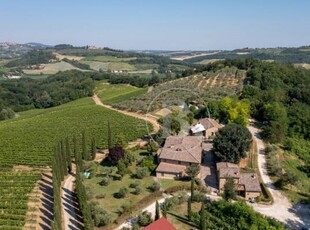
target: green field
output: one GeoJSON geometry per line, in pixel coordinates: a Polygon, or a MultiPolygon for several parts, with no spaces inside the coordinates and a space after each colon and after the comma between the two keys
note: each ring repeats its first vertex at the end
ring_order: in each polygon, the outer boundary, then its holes
{"type": "Polygon", "coordinates": [[[134,140],[147,134],[147,130],[145,121],[123,115],[123,114],[95,105],[91,98],[85,98],[65,104],[61,106],[49,109],[33,110],[21,113],[18,119],[8,120],[0,122],[0,160],[1,164],[30,165],[49,165],[54,145],[60,140],[68,136],[79,135],[85,130],[89,140],[91,136],[96,138],[97,148],[107,148],[107,126],[109,120],[112,130],[113,137],[121,132],[125,134],[127,141],[134,140]]]}
{"type": "Polygon", "coordinates": [[[38,75],[42,73],[43,74],[54,74],[60,71],[73,70],[86,71],[73,66],[66,62],[63,61],[59,62],[47,64],[44,64],[44,69],[37,69],[31,70],[25,69],[23,70],[25,74],[32,75],[38,75]]]}
{"type": "Polygon", "coordinates": [[[111,85],[111,84],[104,82],[100,82],[97,86],[95,90],[95,91],[100,98],[104,103],[113,104],[115,104],[123,101],[132,97],[138,96],[143,94],[147,92],[147,88],[138,88],[130,85],[124,84],[111,85]]]}
{"type": "Polygon", "coordinates": [[[101,69],[101,70],[106,71],[110,70],[113,71],[121,71],[119,70],[125,71],[123,70],[130,71],[135,70],[135,68],[134,66],[129,64],[125,62],[109,62],[91,61],[79,61],[82,63],[87,64],[89,65],[91,69],[98,71],[101,69]]]}
{"type": "Polygon", "coordinates": [[[27,212],[28,208],[28,203],[29,195],[32,190],[34,186],[36,181],[40,178],[40,173],[36,172],[24,172],[0,171],[0,229],[15,230],[22,229],[25,223],[25,216],[27,212]]]}
{"type": "Polygon", "coordinates": [[[135,60],[136,58],[137,57],[125,58],[120,58],[113,56],[94,56],[90,57],[86,57],[85,59],[82,60],[91,61],[108,62],[126,62],[131,60],[135,60]]]}

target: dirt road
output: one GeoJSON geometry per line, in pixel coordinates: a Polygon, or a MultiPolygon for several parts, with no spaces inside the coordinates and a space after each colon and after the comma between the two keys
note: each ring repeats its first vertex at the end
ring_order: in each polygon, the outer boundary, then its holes
{"type": "Polygon", "coordinates": [[[92,98],[94,101],[96,105],[102,106],[111,110],[113,110],[124,114],[127,115],[140,119],[144,120],[151,123],[153,127],[153,132],[151,133],[156,133],[159,131],[160,127],[159,123],[157,122],[157,118],[149,114],[140,114],[116,109],[109,105],[103,104],[99,97],[95,94],[94,94],[92,98]]]}
{"type": "Polygon", "coordinates": [[[260,130],[252,126],[248,127],[254,138],[257,144],[258,160],[258,168],[261,175],[263,181],[269,190],[272,195],[274,201],[272,205],[250,204],[254,209],[264,215],[272,217],[284,223],[293,229],[310,229],[310,205],[297,204],[293,205],[290,203],[286,197],[282,195],[280,191],[276,189],[267,173],[266,161],[265,154],[265,147],[263,142],[259,134],[260,130]]]}
{"type": "Polygon", "coordinates": [[[79,210],[78,201],[75,193],[74,190],[75,174],[71,173],[64,181],[62,188],[62,198],[61,196],[62,201],[63,225],[65,228],[65,230],[76,230],[83,229],[82,220],[82,218],[79,210]]]}

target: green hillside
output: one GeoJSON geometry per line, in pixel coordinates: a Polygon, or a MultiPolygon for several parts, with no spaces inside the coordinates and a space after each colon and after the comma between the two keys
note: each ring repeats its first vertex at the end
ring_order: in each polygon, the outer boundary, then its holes
{"type": "Polygon", "coordinates": [[[91,98],[83,98],[61,106],[49,109],[41,110],[32,110],[21,113],[19,118],[0,122],[0,160],[1,164],[30,165],[48,165],[50,161],[50,157],[53,151],[53,148],[56,142],[68,136],[78,135],[78,139],[82,131],[85,129],[89,140],[93,135],[96,139],[98,148],[107,148],[107,125],[109,120],[112,128],[112,137],[122,132],[125,134],[127,140],[133,140],[139,137],[143,137],[147,133],[146,122],[134,118],[126,116],[120,113],[103,108],[94,104],[91,98]]]}

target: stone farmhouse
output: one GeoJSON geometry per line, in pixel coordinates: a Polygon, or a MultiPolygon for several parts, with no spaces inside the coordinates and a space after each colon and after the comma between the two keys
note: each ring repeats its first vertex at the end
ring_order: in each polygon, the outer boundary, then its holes
{"type": "Polygon", "coordinates": [[[203,138],[200,136],[169,136],[166,140],[165,145],[157,151],[158,161],[159,164],[156,170],[156,176],[160,178],[179,178],[185,176],[185,171],[187,166],[194,164],[201,164],[203,151],[202,142],[203,138]]]}
{"type": "Polygon", "coordinates": [[[219,182],[219,190],[223,192],[224,186],[228,177],[233,178],[234,180],[236,191],[240,196],[245,197],[245,199],[257,198],[262,193],[261,189],[257,174],[255,173],[241,173],[239,168],[237,164],[235,164],[227,162],[220,162],[216,164],[218,180],[219,182]]]}

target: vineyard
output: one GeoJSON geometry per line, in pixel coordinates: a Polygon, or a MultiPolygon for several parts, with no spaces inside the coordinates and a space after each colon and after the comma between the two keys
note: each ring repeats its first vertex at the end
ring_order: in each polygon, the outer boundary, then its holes
{"type": "MultiPolygon", "coordinates": [[[[28,111],[20,114],[19,118],[0,122],[0,159],[1,165],[28,165],[32,166],[39,165],[49,165],[54,145],[60,140],[69,137],[71,141],[74,134],[81,141],[81,134],[84,129],[90,146],[90,137],[95,137],[98,148],[107,148],[107,127],[109,121],[112,129],[112,139],[121,132],[125,134],[127,141],[132,141],[147,134],[147,125],[144,121],[95,105],[91,98],[83,98],[61,106],[49,109],[28,111]]],[[[153,130],[149,124],[149,130],[153,130]]]]}
{"type": "Polygon", "coordinates": [[[13,230],[22,229],[24,225],[25,221],[25,216],[27,212],[28,206],[28,201],[29,195],[32,190],[34,186],[36,181],[40,178],[40,173],[36,172],[20,172],[4,171],[0,171],[0,229],[7,230],[13,230]]]}
{"type": "Polygon", "coordinates": [[[169,101],[176,101],[183,102],[189,99],[193,100],[201,98],[216,99],[227,96],[237,95],[241,92],[243,85],[243,80],[245,77],[245,71],[239,70],[235,67],[228,68],[227,67],[215,72],[204,72],[196,75],[178,79],[163,83],[157,86],[150,92],[140,96],[129,99],[115,105],[116,108],[132,111],[137,111],[146,112],[158,110],[166,106],[169,101]]]}
{"type": "Polygon", "coordinates": [[[139,88],[126,84],[122,84],[112,85],[108,83],[104,82],[100,82],[97,86],[95,90],[96,94],[98,95],[102,102],[109,104],[113,104],[121,102],[132,97],[138,96],[142,94],[146,93],[147,89],[145,88],[139,88]]]}

